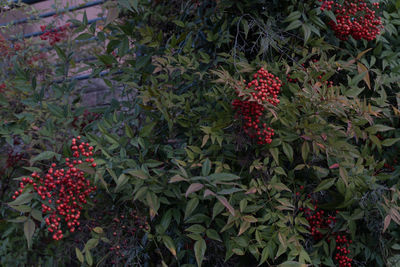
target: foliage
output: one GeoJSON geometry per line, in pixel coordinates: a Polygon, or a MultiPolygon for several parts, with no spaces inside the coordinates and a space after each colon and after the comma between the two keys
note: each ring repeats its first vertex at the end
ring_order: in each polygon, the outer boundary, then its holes
{"type": "Polygon", "coordinates": [[[384,31],[373,41],[349,39],[341,42],[326,25],[334,14],[321,10],[319,1],[233,1],[229,0],[209,1],[128,1],[108,2],[108,16],[100,30],[86,21],[71,20],[74,30],[66,43],[54,45],[59,69],[49,72],[44,79],[20,58],[16,58],[7,75],[1,76],[7,91],[2,97],[1,145],[22,153],[22,161],[9,160],[11,154],[2,153],[4,165],[1,183],[2,244],[0,252],[2,265],[13,263],[70,266],[90,265],[109,266],[229,266],[344,266],[335,256],[339,247],[349,242],[351,266],[398,266],[400,245],[399,166],[397,160],[400,138],[399,123],[400,107],[397,42],[400,1],[380,1],[384,31]],[[16,203],[8,203],[18,185],[14,180],[50,165],[54,157],[71,156],[71,146],[63,140],[82,134],[94,148],[95,167],[81,166],[86,175],[97,187],[81,216],[81,230],[67,233],[61,241],[52,241],[46,229],[38,203],[28,198],[16,203]],[[101,77],[112,92],[121,89],[120,97],[113,99],[108,107],[89,111],[101,114],[87,122],[88,110],[83,117],[84,126],[75,123],[86,108],[81,106],[81,93],[67,68],[72,64],[76,48],[71,40],[87,40],[93,37],[99,41],[95,61],[86,62],[94,77],[101,77]],[[265,111],[258,118],[275,130],[270,142],[259,144],[247,135],[232,103],[238,95],[263,107],[265,111]],[[257,79],[254,75],[261,67],[282,81],[278,105],[258,101],[243,81],[257,79]],[[315,218],[310,218],[310,211],[334,214],[317,227],[319,235],[315,238],[315,218]]]}

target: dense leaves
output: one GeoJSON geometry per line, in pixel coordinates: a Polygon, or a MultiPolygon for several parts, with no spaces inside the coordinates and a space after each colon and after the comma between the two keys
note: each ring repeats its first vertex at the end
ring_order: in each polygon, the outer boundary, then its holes
{"type": "Polygon", "coordinates": [[[7,91],[0,99],[3,106],[0,139],[3,146],[1,192],[3,220],[0,225],[4,242],[0,248],[1,264],[41,264],[67,266],[182,266],[395,266],[399,263],[400,221],[398,166],[400,100],[399,91],[398,21],[400,17],[398,1],[382,1],[375,16],[380,16],[384,28],[375,40],[347,37],[340,41],[327,25],[336,18],[333,12],[321,9],[320,1],[230,1],[142,1],[109,2],[107,18],[101,28],[89,25],[85,16],[82,21],[72,20],[75,30],[69,37],[81,42],[96,37],[97,47],[85,47],[97,56],[81,70],[91,69],[93,77],[101,78],[111,91],[120,92],[106,107],[86,111],[81,105],[83,92],[70,77],[69,66],[78,50],[71,41],[54,47],[59,68],[45,74],[52,80],[61,79],[59,83],[50,82],[24,63],[26,59],[18,56],[0,77],[7,91]],[[62,240],[53,241],[45,229],[47,214],[40,211],[39,198],[28,192],[12,199],[19,179],[49,167],[53,160],[72,156],[76,149],[64,140],[81,133],[93,148],[94,162],[77,164],[76,168],[97,187],[82,211],[79,231],[66,232],[62,240]],[[16,152],[23,154],[19,161],[16,152]],[[257,131],[266,127],[266,133],[257,131]]]}

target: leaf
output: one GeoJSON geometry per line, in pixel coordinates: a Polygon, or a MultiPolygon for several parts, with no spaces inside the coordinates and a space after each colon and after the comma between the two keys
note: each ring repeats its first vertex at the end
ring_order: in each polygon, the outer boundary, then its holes
{"type": "Polygon", "coordinates": [[[243,220],[251,223],[254,223],[258,221],[257,218],[254,217],[250,215],[246,215],[242,217],[243,220]]]}
{"type": "Polygon", "coordinates": [[[339,167],[339,172],[340,176],[345,184],[347,187],[348,185],[348,176],[347,172],[343,167],[339,167]]]}
{"type": "Polygon", "coordinates": [[[81,263],[84,263],[84,257],[82,253],[79,249],[79,248],[76,247],[75,249],[76,253],[76,255],[78,259],[81,263]]]}
{"type": "Polygon", "coordinates": [[[93,37],[93,35],[88,33],[83,33],[81,34],[74,39],[77,40],[85,40],[89,39],[93,37]]]}
{"type": "Polygon", "coordinates": [[[209,195],[215,196],[216,194],[212,191],[208,189],[207,188],[204,192],[204,197],[211,196],[209,195]]]}
{"type": "Polygon", "coordinates": [[[318,192],[320,191],[329,189],[333,184],[334,186],[334,184],[336,180],[336,178],[329,178],[331,179],[326,179],[321,182],[314,191],[314,192],[318,192]]]}
{"type": "Polygon", "coordinates": [[[97,246],[99,242],[99,239],[97,238],[92,238],[90,239],[86,242],[83,252],[84,251],[85,253],[89,252],[89,251],[97,246]]]}
{"type": "Polygon", "coordinates": [[[30,207],[26,205],[21,205],[19,206],[11,206],[11,208],[12,208],[20,212],[26,213],[24,212],[30,212],[32,210],[31,207],[30,207]]]}
{"type": "Polygon", "coordinates": [[[184,219],[188,218],[191,213],[196,209],[199,203],[199,199],[197,198],[192,198],[192,199],[188,201],[186,206],[185,211],[184,219]]]}
{"type": "Polygon", "coordinates": [[[76,165],[75,167],[80,170],[89,174],[95,174],[95,169],[87,163],[85,161],[84,163],[76,165]]]}
{"type": "Polygon", "coordinates": [[[329,169],[334,169],[339,168],[340,165],[338,163],[334,163],[336,164],[331,164],[333,165],[329,166],[329,169]]]}
{"type": "Polygon", "coordinates": [[[207,231],[206,229],[206,234],[208,238],[218,241],[222,242],[222,241],[217,231],[213,229],[208,229],[207,231]]]}
{"type": "Polygon", "coordinates": [[[362,56],[372,49],[373,48],[369,48],[359,53],[356,58],[357,60],[361,59],[362,56]]]}
{"type": "Polygon", "coordinates": [[[382,146],[391,146],[393,145],[399,141],[400,141],[400,138],[387,138],[389,139],[385,139],[383,142],[382,140],[382,146]]]}
{"type": "Polygon", "coordinates": [[[303,161],[306,162],[308,157],[309,151],[310,151],[309,144],[305,141],[304,143],[303,141],[301,152],[303,161]]]}
{"type": "Polygon", "coordinates": [[[394,130],[394,128],[384,125],[380,124],[376,124],[376,125],[371,126],[366,129],[369,133],[374,134],[378,132],[382,132],[392,130],[394,130]]]}
{"type": "Polygon", "coordinates": [[[269,150],[274,159],[277,164],[279,164],[279,150],[276,148],[272,148],[269,150]]]}
{"type": "Polygon", "coordinates": [[[237,180],[241,179],[240,178],[239,176],[229,173],[214,173],[209,176],[209,177],[211,180],[227,182],[237,180]]]}
{"type": "Polygon", "coordinates": [[[292,261],[287,261],[283,263],[277,266],[280,267],[305,267],[309,266],[307,264],[303,264],[298,262],[292,261]]]}
{"type": "Polygon", "coordinates": [[[29,192],[27,192],[29,191],[25,192],[21,195],[17,197],[14,201],[8,203],[8,205],[13,206],[17,206],[23,204],[28,203],[32,200],[33,196],[34,195],[29,192]]]}
{"type": "Polygon", "coordinates": [[[27,240],[29,250],[31,247],[32,243],[32,239],[35,229],[35,224],[32,219],[28,219],[24,224],[24,233],[27,240]]]}
{"type": "Polygon", "coordinates": [[[86,251],[85,256],[86,261],[90,267],[91,266],[93,265],[93,259],[90,251],[86,251]]]}
{"type": "Polygon", "coordinates": [[[190,185],[187,190],[185,194],[186,199],[187,198],[189,194],[194,193],[192,192],[196,192],[200,190],[204,187],[204,185],[200,183],[194,183],[190,185]]]}
{"type": "Polygon", "coordinates": [[[309,25],[307,24],[303,24],[302,27],[304,38],[304,43],[305,45],[308,41],[311,35],[311,29],[309,25]]]}
{"type": "Polygon", "coordinates": [[[41,222],[43,221],[42,213],[38,210],[37,209],[33,209],[31,212],[31,216],[38,221],[41,222]]]}
{"type": "Polygon", "coordinates": [[[45,151],[41,153],[30,160],[31,164],[32,164],[37,161],[46,160],[52,159],[55,156],[60,156],[60,154],[58,154],[52,151],[45,151]]]}
{"type": "Polygon", "coordinates": [[[104,232],[102,228],[100,227],[97,227],[93,228],[93,230],[95,233],[102,234],[104,232]]]}
{"type": "Polygon", "coordinates": [[[240,226],[239,232],[238,235],[239,236],[245,232],[250,226],[251,225],[250,222],[246,221],[243,221],[240,226]]]}
{"type": "Polygon", "coordinates": [[[24,216],[20,216],[14,219],[10,219],[6,221],[11,222],[17,223],[26,222],[28,218],[29,217],[24,216]]]}
{"type": "Polygon", "coordinates": [[[360,62],[357,62],[358,71],[361,75],[361,73],[365,73],[365,75],[363,79],[367,85],[369,89],[371,89],[370,78],[368,70],[366,66],[360,62]]]}
{"type": "Polygon", "coordinates": [[[301,25],[302,27],[302,22],[299,20],[295,20],[291,22],[285,29],[285,31],[288,31],[296,29],[300,27],[301,25]]]}
{"type": "Polygon", "coordinates": [[[299,11],[295,11],[291,12],[288,16],[283,22],[290,22],[296,20],[298,20],[301,16],[301,12],[299,11]]]}
{"type": "Polygon", "coordinates": [[[285,154],[288,158],[290,162],[293,162],[293,149],[290,145],[286,143],[282,143],[283,150],[285,154]]]}
{"type": "Polygon", "coordinates": [[[170,178],[169,183],[173,183],[183,181],[187,181],[189,180],[183,177],[178,174],[174,175],[174,176],[170,178]]]}
{"type": "Polygon", "coordinates": [[[202,175],[204,176],[208,176],[210,172],[211,168],[211,163],[209,159],[208,158],[203,162],[202,169],[202,175]]]}
{"type": "Polygon", "coordinates": [[[141,179],[145,180],[146,179],[149,177],[144,171],[140,170],[130,170],[132,171],[128,171],[127,173],[132,176],[141,179]]]}
{"type": "Polygon", "coordinates": [[[107,14],[105,23],[104,27],[105,26],[112,22],[116,19],[117,19],[119,15],[119,11],[117,7],[111,7],[110,9],[109,7],[107,14]]]}
{"type": "Polygon", "coordinates": [[[140,130],[139,135],[141,137],[148,137],[151,133],[153,130],[153,129],[157,123],[158,122],[153,122],[151,123],[146,125],[140,130]]]}
{"type": "Polygon", "coordinates": [[[124,174],[121,174],[117,180],[116,185],[116,187],[114,191],[116,193],[118,193],[123,186],[129,181],[129,177],[124,174]]]}
{"type": "Polygon", "coordinates": [[[204,233],[206,229],[205,227],[199,224],[195,224],[185,229],[185,231],[186,231],[198,234],[204,233]]]}
{"type": "Polygon", "coordinates": [[[383,231],[384,233],[389,226],[391,221],[391,216],[389,215],[387,215],[384,220],[384,225],[382,233],[383,231]]]}
{"type": "Polygon", "coordinates": [[[203,264],[202,263],[205,253],[206,249],[206,244],[204,240],[205,239],[201,239],[197,241],[196,241],[194,245],[194,249],[196,261],[199,267],[203,264]]]}
{"type": "Polygon", "coordinates": [[[217,196],[217,198],[229,211],[233,216],[235,216],[235,212],[233,207],[230,204],[226,198],[222,196],[217,196]]]}
{"type": "Polygon", "coordinates": [[[176,248],[174,243],[172,239],[171,238],[171,237],[164,235],[162,238],[164,244],[172,254],[176,259],[177,257],[176,248]]]}

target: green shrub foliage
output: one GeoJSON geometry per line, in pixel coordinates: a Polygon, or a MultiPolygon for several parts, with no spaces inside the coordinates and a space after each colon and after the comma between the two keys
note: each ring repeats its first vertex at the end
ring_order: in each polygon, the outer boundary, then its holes
{"type": "MultiPolygon", "coordinates": [[[[57,68],[49,70],[45,59],[26,64],[34,48],[24,46],[4,61],[0,78],[2,83],[0,136],[1,150],[1,232],[0,259],[2,266],[261,266],[398,266],[400,262],[399,120],[400,100],[399,85],[400,65],[399,42],[400,0],[375,1],[289,1],[177,0],[165,1],[119,0],[107,3],[107,17],[101,26],[88,23],[85,15],[82,21],[72,20],[68,39],[52,45],[57,68]],[[55,208],[29,185],[20,187],[20,180],[47,174],[55,161],[79,173],[74,176],[98,187],[87,193],[87,203],[79,204],[80,216],[72,218],[78,225],[65,228],[66,221],[49,228],[62,228],[63,235],[53,239],[46,222],[50,216],[43,204],[55,208]],[[375,17],[381,20],[380,35],[358,38],[356,32],[338,40],[339,17],[328,3],[364,5],[376,9],[375,17]],[[83,51],[97,57],[78,71],[90,69],[92,78],[101,78],[115,97],[108,106],[89,109],[82,105],[83,90],[70,77],[76,56],[83,51]],[[77,162],[68,167],[65,157],[73,158],[77,148],[67,140],[79,134],[93,148],[94,162],[77,162]],[[94,37],[96,45],[76,45],[94,37]]],[[[353,21],[365,15],[364,9],[353,16],[353,21]]]]}

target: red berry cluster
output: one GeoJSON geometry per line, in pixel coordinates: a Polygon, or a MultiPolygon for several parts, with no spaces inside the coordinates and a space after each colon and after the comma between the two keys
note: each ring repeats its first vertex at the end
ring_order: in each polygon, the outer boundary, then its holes
{"type": "Polygon", "coordinates": [[[74,232],[76,227],[80,225],[79,219],[83,205],[87,203],[87,199],[90,193],[96,190],[96,186],[91,186],[90,181],[86,179],[83,172],[76,167],[84,162],[81,160],[85,157],[85,161],[89,163],[92,167],[96,167],[96,163],[93,163],[93,147],[88,143],[80,142],[81,137],[73,138],[71,148],[76,159],[65,158],[67,168],[62,168],[56,169],[57,165],[53,163],[45,175],[41,176],[35,172],[31,174],[31,177],[23,177],[20,185],[20,189],[14,193],[13,200],[22,193],[26,185],[32,185],[34,190],[42,200],[42,212],[50,214],[45,220],[49,232],[53,233],[53,239],[56,240],[63,238],[63,233],[61,221],[64,221],[70,232],[74,232]]]}
{"type": "Polygon", "coordinates": [[[334,259],[339,263],[339,267],[350,267],[352,266],[351,262],[353,261],[352,259],[348,257],[350,251],[348,248],[350,243],[351,245],[352,241],[353,240],[346,239],[348,238],[344,235],[340,235],[338,233],[335,237],[336,245],[337,243],[334,259]]]}
{"type": "MultiPolygon", "coordinates": [[[[242,99],[237,99],[232,102],[232,106],[236,111],[237,116],[242,118],[244,122],[243,128],[245,133],[251,138],[257,140],[257,144],[268,144],[272,142],[272,136],[274,136],[274,131],[272,128],[268,127],[266,123],[262,123],[260,119],[265,110],[263,103],[268,102],[275,106],[279,103],[278,94],[279,94],[282,83],[280,79],[262,68],[257,71],[257,73],[253,75],[253,80],[249,82],[245,88],[247,90],[251,90],[250,94],[254,100],[250,100],[250,96],[243,96],[242,99]]],[[[239,91],[235,92],[239,95],[239,91]]]]}
{"type": "Polygon", "coordinates": [[[73,127],[81,132],[86,126],[94,121],[98,120],[101,116],[102,115],[98,113],[94,113],[87,111],[89,110],[84,110],[84,112],[82,115],[82,117],[75,116],[74,119],[71,124],[73,127]]]}
{"type": "Polygon", "coordinates": [[[40,28],[43,33],[39,37],[43,40],[49,40],[49,44],[52,45],[57,44],[55,43],[59,42],[67,36],[67,31],[70,25],[68,22],[67,24],[56,28],[49,28],[49,27],[45,25],[41,25],[40,28]]]}
{"type": "Polygon", "coordinates": [[[330,26],[339,40],[347,40],[350,35],[356,40],[364,39],[368,41],[374,40],[380,33],[382,26],[381,18],[375,13],[379,8],[379,3],[368,3],[363,0],[345,0],[343,4],[334,1],[318,0],[322,2],[321,10],[332,10],[336,17],[336,22],[332,21],[328,22],[330,26]]]}
{"type": "Polygon", "coordinates": [[[21,160],[23,156],[22,153],[19,152],[15,153],[15,151],[11,150],[8,153],[8,155],[6,163],[6,168],[13,167],[17,165],[21,160]]]}
{"type": "MultiPolygon", "coordinates": [[[[315,241],[317,241],[321,240],[324,236],[320,231],[322,229],[327,229],[332,227],[336,222],[337,221],[336,216],[327,214],[324,210],[319,209],[317,205],[318,201],[319,200],[311,200],[311,202],[314,206],[314,209],[306,208],[300,208],[300,211],[304,211],[307,220],[310,226],[310,231],[312,236],[315,241]]],[[[337,210],[336,213],[338,212],[337,210]]]]}
{"type": "MultiPolygon", "coordinates": [[[[311,200],[311,202],[314,206],[313,209],[300,207],[299,210],[305,213],[305,217],[309,224],[310,225],[309,230],[311,233],[312,238],[316,241],[320,241],[324,238],[334,237],[336,242],[336,248],[334,253],[335,257],[334,258],[338,263],[340,267],[351,267],[352,259],[347,256],[350,254],[349,245],[353,242],[344,235],[339,233],[333,233],[328,235],[323,233],[322,229],[332,229],[337,221],[336,214],[340,211],[336,210],[335,214],[331,215],[327,212],[319,208],[318,207],[318,200],[311,200]]],[[[331,241],[331,239],[327,239],[327,243],[331,241]]],[[[310,193],[307,197],[311,199],[310,193]]],[[[304,189],[304,187],[301,187],[300,190],[304,189]]],[[[296,193],[297,197],[300,194],[296,193]]]]}

